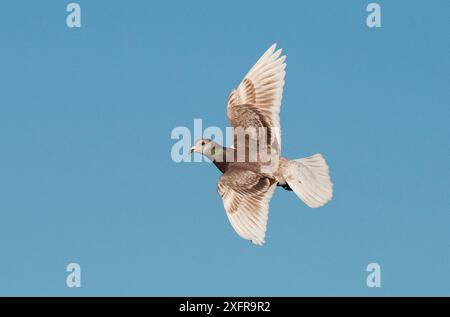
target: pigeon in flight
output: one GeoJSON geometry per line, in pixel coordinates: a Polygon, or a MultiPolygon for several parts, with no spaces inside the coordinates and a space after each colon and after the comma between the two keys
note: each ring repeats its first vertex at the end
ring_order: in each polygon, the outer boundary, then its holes
{"type": "Polygon", "coordinates": [[[289,160],[281,156],[281,139],[279,114],[283,90],[286,64],[286,56],[281,56],[281,49],[276,50],[276,44],[273,44],[260,58],[247,74],[237,88],[232,91],[228,97],[227,110],[228,119],[234,130],[234,147],[227,148],[209,139],[199,139],[191,149],[191,153],[199,153],[211,160],[222,173],[217,186],[217,190],[222,199],[230,223],[239,236],[261,246],[265,241],[265,235],[268,216],[269,202],[277,186],[293,192],[307,205],[313,209],[322,206],[332,199],[333,185],[330,179],[328,166],[321,154],[293,160],[289,160]],[[264,148],[270,158],[262,161],[260,148],[264,148]],[[256,156],[254,147],[249,146],[256,139],[256,156]],[[244,130],[244,139],[236,132],[244,130]]]}

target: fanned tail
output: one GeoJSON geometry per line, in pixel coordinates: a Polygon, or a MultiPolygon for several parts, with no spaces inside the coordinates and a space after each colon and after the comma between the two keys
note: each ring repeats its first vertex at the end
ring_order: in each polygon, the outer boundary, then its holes
{"type": "Polygon", "coordinates": [[[286,181],[289,186],[300,199],[311,208],[316,208],[322,206],[332,199],[333,189],[333,185],[330,178],[328,165],[321,154],[316,154],[309,157],[289,161],[285,177],[286,181]]]}

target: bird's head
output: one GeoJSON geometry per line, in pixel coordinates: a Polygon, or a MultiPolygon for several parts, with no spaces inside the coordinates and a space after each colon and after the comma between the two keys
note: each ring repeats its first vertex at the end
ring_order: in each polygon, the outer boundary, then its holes
{"type": "Polygon", "coordinates": [[[222,151],[222,147],[213,141],[209,139],[204,138],[196,141],[195,145],[191,148],[190,153],[199,153],[207,157],[212,160],[213,160],[220,155],[221,155],[222,151]]]}
{"type": "Polygon", "coordinates": [[[198,139],[195,144],[195,145],[191,147],[190,153],[194,153],[207,154],[211,152],[211,148],[213,147],[214,142],[211,141],[213,140],[207,139],[198,139]]]}

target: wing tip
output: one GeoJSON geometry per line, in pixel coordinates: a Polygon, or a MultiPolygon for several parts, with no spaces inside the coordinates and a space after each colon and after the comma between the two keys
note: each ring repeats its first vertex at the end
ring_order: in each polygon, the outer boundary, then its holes
{"type": "Polygon", "coordinates": [[[265,241],[258,241],[250,240],[253,245],[262,246],[260,247],[264,246],[265,241]]]}
{"type": "Polygon", "coordinates": [[[273,59],[274,62],[279,62],[284,65],[286,65],[285,61],[287,57],[286,54],[283,54],[283,49],[279,47],[277,49],[277,43],[275,43],[266,51],[269,52],[270,50],[270,53],[268,57],[269,58],[273,59]]]}

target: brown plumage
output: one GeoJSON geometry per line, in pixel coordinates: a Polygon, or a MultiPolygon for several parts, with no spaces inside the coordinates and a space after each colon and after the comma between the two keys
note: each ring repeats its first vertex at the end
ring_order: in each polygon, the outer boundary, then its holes
{"type": "Polygon", "coordinates": [[[284,84],[286,56],[281,56],[281,49],[275,51],[275,44],[268,49],[251,69],[237,88],[230,93],[227,104],[227,114],[229,122],[234,129],[234,148],[226,148],[208,139],[199,139],[192,148],[192,152],[198,152],[208,157],[223,174],[219,179],[217,190],[223,201],[229,221],[237,233],[243,238],[260,245],[264,243],[268,214],[269,202],[277,185],[292,191],[309,206],[315,208],[323,205],[332,198],[332,185],[328,172],[328,166],[320,153],[304,159],[289,160],[281,156],[281,135],[279,114],[284,84]]]}

